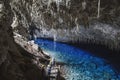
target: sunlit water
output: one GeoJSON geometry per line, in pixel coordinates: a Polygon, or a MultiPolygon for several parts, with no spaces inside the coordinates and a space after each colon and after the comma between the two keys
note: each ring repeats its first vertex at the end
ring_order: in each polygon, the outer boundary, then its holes
{"type": "Polygon", "coordinates": [[[99,58],[90,54],[89,52],[82,50],[73,46],[72,46],[65,44],[52,41],[44,39],[38,39],[34,42],[38,44],[39,44],[39,45],[42,49],[48,53],[58,61],[66,63],[66,64],[63,69],[66,72],[64,73],[68,73],[64,76],[66,79],[67,80],[120,80],[120,76],[118,75],[110,64],[108,64],[108,62],[101,58],[99,58]]]}

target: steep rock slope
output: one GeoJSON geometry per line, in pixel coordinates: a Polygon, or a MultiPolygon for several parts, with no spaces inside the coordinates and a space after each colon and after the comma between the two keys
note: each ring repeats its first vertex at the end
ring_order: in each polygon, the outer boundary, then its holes
{"type": "Polygon", "coordinates": [[[0,80],[42,80],[43,75],[42,75],[41,71],[42,70],[37,67],[37,66],[32,63],[31,59],[33,59],[33,57],[31,56],[26,56],[22,54],[30,54],[24,50],[14,42],[12,30],[11,26],[12,22],[13,16],[14,15],[11,9],[11,8],[10,4],[11,0],[0,0],[0,80]]]}

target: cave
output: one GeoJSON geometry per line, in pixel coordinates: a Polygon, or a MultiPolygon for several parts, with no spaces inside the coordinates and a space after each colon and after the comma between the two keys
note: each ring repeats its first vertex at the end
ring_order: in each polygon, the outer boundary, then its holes
{"type": "Polygon", "coordinates": [[[120,80],[120,0],[0,0],[0,80],[120,80]]]}

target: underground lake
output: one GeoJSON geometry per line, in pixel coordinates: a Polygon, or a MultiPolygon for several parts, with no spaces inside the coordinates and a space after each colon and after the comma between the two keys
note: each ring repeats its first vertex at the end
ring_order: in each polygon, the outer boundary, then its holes
{"type": "Polygon", "coordinates": [[[120,80],[120,75],[106,59],[99,57],[96,56],[91,54],[91,53],[82,49],[78,48],[74,46],[63,43],[57,42],[51,41],[53,40],[43,39],[40,38],[35,40],[35,43],[39,45],[43,50],[44,51],[50,55],[51,57],[55,58],[56,61],[61,62],[66,64],[62,67],[65,74],[64,76],[66,80],[120,80]]]}

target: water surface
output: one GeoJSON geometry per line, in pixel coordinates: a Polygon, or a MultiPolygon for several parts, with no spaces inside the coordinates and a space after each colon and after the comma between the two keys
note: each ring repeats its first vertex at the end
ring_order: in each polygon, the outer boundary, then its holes
{"type": "Polygon", "coordinates": [[[42,39],[39,39],[35,40],[35,44],[36,42],[42,49],[48,53],[58,61],[66,63],[66,64],[63,69],[67,74],[64,76],[66,79],[67,80],[120,80],[120,77],[113,67],[105,60],[101,58],[91,55],[91,53],[81,49],[77,48],[76,47],[61,43],[52,41],[50,40],[42,39]]]}

